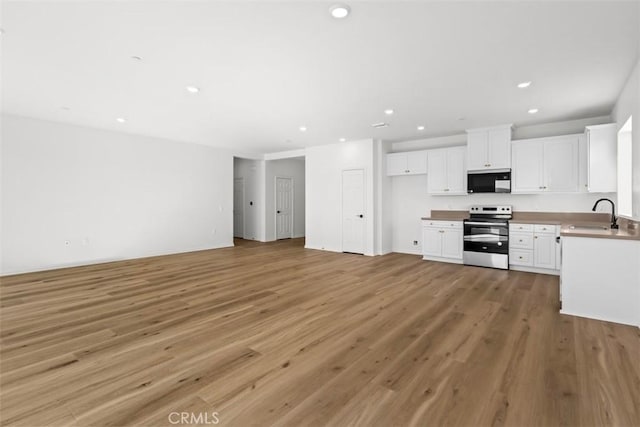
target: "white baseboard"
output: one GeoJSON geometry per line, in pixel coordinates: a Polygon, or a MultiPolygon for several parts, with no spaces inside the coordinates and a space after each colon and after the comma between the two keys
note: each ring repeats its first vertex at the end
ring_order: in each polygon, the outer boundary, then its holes
{"type": "Polygon", "coordinates": [[[225,248],[234,246],[233,242],[229,242],[231,243],[212,246],[191,248],[177,251],[142,254],[138,256],[128,257],[109,257],[97,259],[83,260],[68,263],[47,265],[38,266],[30,268],[4,271],[0,272],[0,277],[12,275],[22,274],[63,269],[68,268],[79,267],[126,261],[165,256],[195,252],[208,250],[225,248]]]}
{"type": "Polygon", "coordinates": [[[510,270],[527,272],[543,274],[554,275],[559,276],[560,274],[560,270],[554,270],[535,267],[531,267],[515,265],[509,265],[510,270]]]}

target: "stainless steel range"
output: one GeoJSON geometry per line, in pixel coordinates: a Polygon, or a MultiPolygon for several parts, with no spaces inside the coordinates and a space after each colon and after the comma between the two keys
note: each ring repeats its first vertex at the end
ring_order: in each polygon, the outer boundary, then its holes
{"type": "Polygon", "coordinates": [[[472,206],[469,211],[471,217],[464,221],[464,244],[463,261],[465,265],[471,265],[504,269],[508,269],[509,237],[509,226],[508,222],[512,217],[512,206],[472,206]]]}

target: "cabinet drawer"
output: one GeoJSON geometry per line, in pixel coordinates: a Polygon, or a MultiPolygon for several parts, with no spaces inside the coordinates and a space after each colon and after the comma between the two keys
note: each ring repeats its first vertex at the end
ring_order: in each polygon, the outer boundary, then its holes
{"type": "Polygon", "coordinates": [[[510,231],[513,232],[533,232],[534,227],[533,224],[525,224],[511,223],[510,226],[510,231]]]}
{"type": "Polygon", "coordinates": [[[540,225],[536,224],[535,226],[534,224],[534,231],[535,233],[544,234],[555,234],[556,232],[556,225],[540,225]]]}
{"type": "Polygon", "coordinates": [[[441,228],[458,229],[462,229],[463,225],[462,221],[452,221],[432,220],[423,220],[421,224],[425,227],[436,227],[441,228]]]}
{"type": "Polygon", "coordinates": [[[533,266],[533,252],[528,250],[511,249],[509,253],[509,264],[516,265],[529,266],[533,266]]]}
{"type": "Polygon", "coordinates": [[[509,244],[510,248],[525,249],[533,250],[533,233],[511,233],[509,237],[509,244]]]}

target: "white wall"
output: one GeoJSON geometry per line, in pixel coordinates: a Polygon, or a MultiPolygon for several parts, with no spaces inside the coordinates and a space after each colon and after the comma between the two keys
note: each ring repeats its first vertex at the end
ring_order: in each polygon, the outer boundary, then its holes
{"type": "Polygon", "coordinates": [[[233,174],[234,178],[243,178],[244,182],[244,238],[252,240],[265,241],[265,162],[261,160],[239,158],[235,157],[234,161],[233,174]]]}
{"type": "Polygon", "coordinates": [[[350,169],[365,169],[365,226],[366,232],[365,255],[374,255],[375,202],[374,197],[374,140],[366,140],[312,147],[306,149],[306,248],[321,249],[338,252],[342,252],[342,202],[341,198],[342,184],[342,171],[350,169]]]}
{"type": "MultiPolygon", "coordinates": [[[[514,127],[512,136],[512,140],[535,138],[549,136],[567,135],[572,134],[583,133],[585,126],[609,123],[613,120],[610,116],[600,116],[596,117],[576,120],[514,127]]],[[[456,134],[451,136],[428,138],[392,143],[391,152],[413,151],[432,148],[465,145],[467,141],[466,134],[456,134]]]]}
{"type": "Polygon", "coordinates": [[[624,125],[629,116],[633,116],[632,145],[632,151],[633,161],[632,165],[633,175],[633,182],[632,211],[634,220],[640,220],[640,59],[636,64],[617,101],[612,113],[612,118],[618,125],[618,130],[624,125]]]}
{"type": "Polygon", "coordinates": [[[392,252],[393,230],[393,215],[391,199],[392,195],[391,178],[387,176],[386,167],[386,155],[391,151],[391,143],[387,142],[376,141],[374,145],[374,154],[375,174],[377,181],[375,190],[376,206],[376,227],[375,232],[376,232],[375,255],[382,255],[392,252]]]}
{"type": "Polygon", "coordinates": [[[547,123],[525,126],[519,126],[514,128],[512,138],[514,140],[535,138],[551,136],[556,136],[583,133],[586,126],[611,123],[612,121],[611,116],[599,116],[597,117],[589,118],[567,121],[547,123]]]}
{"type": "MultiPolygon", "coordinates": [[[[460,196],[432,196],[427,194],[427,175],[422,175],[392,177],[391,181],[392,231],[392,250],[396,252],[420,254],[422,242],[420,217],[430,216],[431,210],[467,210],[472,204],[503,204],[512,205],[515,211],[544,211],[589,212],[595,200],[604,195],[591,193],[575,194],[549,194],[531,195],[509,194],[479,194],[460,196]]],[[[608,123],[611,119],[607,116],[588,119],[523,127],[514,129],[514,139],[521,139],[537,137],[582,133],[586,125],[608,123]]],[[[466,145],[466,135],[456,135],[446,137],[426,139],[416,141],[400,142],[392,144],[393,151],[407,151],[446,146],[466,145]]],[[[603,197],[613,197],[610,193],[603,197]]]]}
{"type": "Polygon", "coordinates": [[[305,235],[305,157],[302,158],[296,158],[276,160],[267,160],[265,163],[265,174],[266,178],[265,183],[265,220],[266,240],[271,241],[276,240],[275,219],[275,177],[290,177],[293,181],[293,238],[302,237],[305,235]]]}
{"type": "Polygon", "coordinates": [[[26,118],[2,115],[2,195],[1,221],[2,241],[1,274],[7,274],[94,263],[108,260],[127,259],[228,246],[232,246],[233,162],[231,153],[210,147],[61,124],[26,118]]]}

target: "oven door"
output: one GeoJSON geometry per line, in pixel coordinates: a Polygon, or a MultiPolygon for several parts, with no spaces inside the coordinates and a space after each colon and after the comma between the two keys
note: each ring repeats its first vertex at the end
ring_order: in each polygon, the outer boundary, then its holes
{"type": "Polygon", "coordinates": [[[503,254],[508,254],[508,226],[506,222],[486,221],[480,221],[470,220],[464,222],[464,234],[463,241],[464,251],[503,254]]]}

